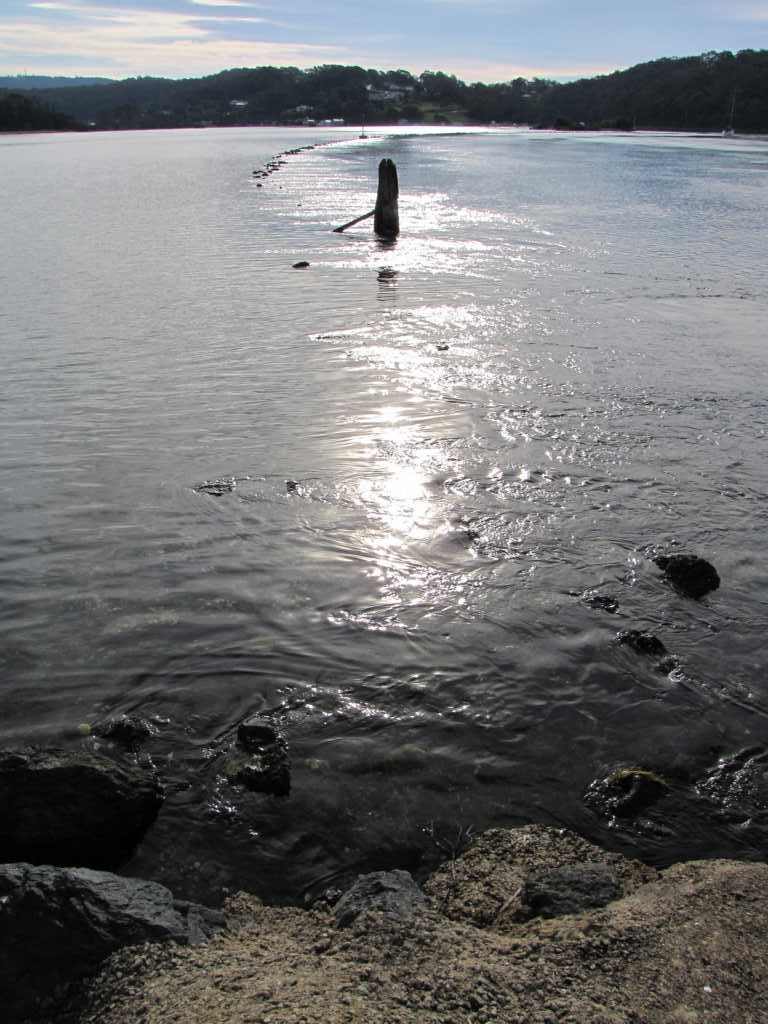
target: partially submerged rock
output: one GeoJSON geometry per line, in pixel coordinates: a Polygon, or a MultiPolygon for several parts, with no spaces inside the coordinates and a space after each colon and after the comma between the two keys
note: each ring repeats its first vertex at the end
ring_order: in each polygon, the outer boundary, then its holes
{"type": "Polygon", "coordinates": [[[227,763],[226,772],[230,782],[242,785],[253,791],[278,796],[287,796],[290,792],[290,760],[287,743],[277,726],[268,719],[258,716],[253,716],[238,725],[238,744],[245,751],[245,755],[232,754],[227,763]]]}
{"type": "Polygon", "coordinates": [[[206,495],[219,497],[234,491],[236,484],[234,479],[220,479],[209,481],[205,481],[194,488],[197,493],[207,494],[206,495]]]}
{"type": "Polygon", "coordinates": [[[619,767],[603,778],[592,782],[584,797],[584,802],[597,813],[608,818],[615,816],[626,817],[635,815],[661,798],[667,792],[668,786],[661,777],[652,771],[639,767],[619,767]]]}
{"type": "Polygon", "coordinates": [[[361,913],[372,910],[380,911],[391,918],[401,918],[406,917],[425,905],[425,896],[409,872],[401,870],[375,872],[359,876],[348,891],[343,895],[334,908],[335,923],[338,928],[348,927],[361,913]]]}
{"type": "Polygon", "coordinates": [[[155,734],[155,729],[147,720],[135,715],[120,715],[94,727],[93,731],[98,735],[111,741],[129,750],[137,750],[143,742],[155,734]]]}
{"type": "Polygon", "coordinates": [[[677,590],[694,599],[700,599],[708,593],[718,588],[720,584],[720,578],[714,566],[703,558],[689,554],[674,554],[672,555],[659,555],[654,558],[654,563],[664,572],[664,578],[670,582],[677,590]]]}
{"type": "Polygon", "coordinates": [[[619,604],[618,600],[615,596],[608,594],[598,593],[591,591],[586,591],[581,595],[581,599],[590,607],[596,609],[605,611],[611,614],[617,613],[619,609],[619,604]]]}
{"type": "Polygon", "coordinates": [[[620,631],[616,636],[616,640],[620,645],[628,647],[637,653],[648,656],[663,656],[667,654],[667,650],[663,643],[654,635],[645,631],[633,630],[620,631]]]}
{"type": "Polygon", "coordinates": [[[295,262],[292,266],[293,269],[303,269],[309,267],[310,265],[309,261],[303,260],[295,262]]]}
{"type": "Polygon", "coordinates": [[[121,947],[151,941],[171,941],[183,944],[204,942],[223,921],[222,914],[175,898],[163,885],[99,871],[24,864],[0,864],[0,976],[3,982],[3,1018],[8,1021],[21,1020],[43,1009],[55,991],[95,971],[106,957],[121,947]]]}
{"type": "Polygon", "coordinates": [[[84,751],[0,751],[0,862],[27,861],[32,863],[101,868],[113,868],[128,858],[156,817],[163,798],[160,783],[153,773],[138,765],[118,763],[108,758],[84,751]]]}
{"type": "Polygon", "coordinates": [[[259,716],[252,716],[239,724],[237,734],[239,744],[247,751],[254,752],[279,742],[282,737],[277,727],[269,719],[259,716]]]}

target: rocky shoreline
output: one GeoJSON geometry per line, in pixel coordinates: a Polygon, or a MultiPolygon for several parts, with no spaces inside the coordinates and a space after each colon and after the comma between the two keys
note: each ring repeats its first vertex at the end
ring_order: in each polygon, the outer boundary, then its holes
{"type": "MultiPolygon", "coordinates": [[[[56,909],[38,910],[37,928],[46,920],[54,947],[71,949],[75,961],[85,944],[82,929],[105,930],[97,908],[87,913],[82,886],[142,887],[150,905],[161,903],[167,935],[126,931],[123,943],[67,1003],[61,1003],[62,985],[49,994],[60,999],[39,1000],[40,963],[29,963],[26,978],[16,975],[12,995],[27,987],[10,1020],[74,1024],[220,1024],[237,1020],[251,1024],[628,1024],[760,1024],[768,1019],[768,941],[764,926],[768,864],[721,860],[680,863],[662,872],[596,846],[566,830],[534,825],[488,831],[435,872],[421,890],[406,871],[381,872],[360,877],[341,898],[304,908],[267,906],[245,892],[230,898],[223,914],[177,905],[164,887],[98,872],[65,870],[71,888],[56,909]]],[[[10,867],[3,873],[4,978],[14,957],[23,960],[26,951],[11,941],[13,933],[33,950],[32,934],[6,928],[14,907],[24,916],[18,895],[8,898],[8,872],[18,885],[40,884],[58,869],[10,867]]],[[[140,908],[140,895],[121,895],[124,915],[140,908]]],[[[55,884],[42,894],[49,900],[55,884]]]]}

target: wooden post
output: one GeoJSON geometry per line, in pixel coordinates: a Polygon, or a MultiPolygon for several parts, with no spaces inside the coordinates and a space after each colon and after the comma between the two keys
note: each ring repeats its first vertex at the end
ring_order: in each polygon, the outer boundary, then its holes
{"type": "Polygon", "coordinates": [[[391,159],[382,159],[379,165],[379,174],[377,198],[374,215],[374,230],[377,235],[389,238],[396,237],[399,233],[399,219],[398,202],[399,190],[396,166],[391,159]]]}

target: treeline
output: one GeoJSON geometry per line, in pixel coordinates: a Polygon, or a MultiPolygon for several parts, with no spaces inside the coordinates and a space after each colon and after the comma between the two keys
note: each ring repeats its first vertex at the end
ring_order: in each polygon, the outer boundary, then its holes
{"type": "Polygon", "coordinates": [[[69,130],[77,127],[72,117],[54,109],[51,105],[18,93],[0,91],[0,131],[26,131],[69,130]]]}
{"type": "Polygon", "coordinates": [[[428,70],[417,77],[404,70],[386,71],[331,65],[306,70],[270,67],[234,69],[200,79],[135,78],[119,82],[33,91],[37,98],[86,126],[101,129],[150,128],[201,125],[303,124],[338,118],[352,124],[431,123],[524,124],[570,128],[638,128],[720,132],[731,124],[740,132],[768,132],[768,51],[745,50],[657,60],[608,75],[564,84],[542,79],[518,79],[498,84],[466,84],[454,76],[428,70]]]}

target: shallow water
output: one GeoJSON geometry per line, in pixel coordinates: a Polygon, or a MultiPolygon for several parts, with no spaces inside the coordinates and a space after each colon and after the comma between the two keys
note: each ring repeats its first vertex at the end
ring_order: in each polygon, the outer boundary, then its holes
{"type": "Polygon", "coordinates": [[[357,139],[352,132],[229,130],[0,138],[1,287],[0,484],[4,526],[0,543],[0,742],[99,746],[76,729],[126,711],[150,718],[157,732],[145,749],[169,786],[161,817],[127,868],[209,901],[237,885],[274,898],[297,899],[340,874],[374,865],[414,866],[442,853],[468,829],[533,820],[564,825],[660,864],[688,856],[764,856],[768,835],[761,777],[729,814],[700,783],[721,755],[768,744],[764,641],[767,574],[762,554],[768,484],[764,266],[768,207],[768,143],[728,139],[501,132],[357,139]],[[254,712],[272,712],[285,730],[294,764],[290,799],[247,794],[223,781],[222,764],[239,720],[254,712]],[[581,801],[591,779],[622,763],[640,763],[666,774],[672,795],[638,823],[603,823],[581,801]],[[378,159],[393,157],[400,174],[402,235],[394,246],[375,241],[368,221],[339,236],[329,229],[372,207],[378,159]],[[723,586],[699,604],[665,586],[649,555],[675,545],[712,559],[723,586]],[[618,629],[652,630],[680,660],[671,676],[613,641],[618,629]],[[277,152],[319,141],[331,143],[293,156],[259,188],[252,172],[277,152]],[[616,615],[589,607],[578,595],[591,588],[619,599],[616,615]],[[234,481],[233,491],[216,497],[194,490],[211,479],[234,481]]]}

